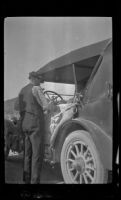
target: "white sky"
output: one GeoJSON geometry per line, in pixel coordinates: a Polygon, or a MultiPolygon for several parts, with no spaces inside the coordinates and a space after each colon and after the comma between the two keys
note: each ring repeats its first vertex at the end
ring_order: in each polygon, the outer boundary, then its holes
{"type": "MultiPolygon", "coordinates": [[[[17,96],[21,88],[25,86],[29,82],[28,77],[29,72],[38,70],[41,67],[46,64],[50,61],[75,49],[112,37],[112,17],[10,17],[5,19],[4,26],[4,64],[5,62],[4,71],[4,100],[8,99],[13,98],[17,96]]],[[[67,86],[65,87],[55,87],[55,85],[49,83],[44,85],[50,88],[47,89],[59,90],[64,92],[69,94],[73,89],[67,86]]]]}

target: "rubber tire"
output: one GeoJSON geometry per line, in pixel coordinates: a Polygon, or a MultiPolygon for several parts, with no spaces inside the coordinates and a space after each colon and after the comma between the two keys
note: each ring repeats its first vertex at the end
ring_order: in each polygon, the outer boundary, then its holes
{"type": "Polygon", "coordinates": [[[62,173],[64,181],[68,184],[72,184],[73,183],[67,172],[66,167],[66,151],[68,147],[68,145],[75,141],[76,140],[80,140],[84,142],[91,148],[91,152],[92,152],[96,162],[97,170],[96,178],[95,183],[97,184],[104,183],[105,181],[105,175],[103,166],[101,162],[100,157],[95,144],[94,143],[90,135],[87,131],[82,130],[78,130],[76,131],[75,131],[69,134],[66,138],[64,142],[62,147],[60,160],[61,168],[62,173]]]}

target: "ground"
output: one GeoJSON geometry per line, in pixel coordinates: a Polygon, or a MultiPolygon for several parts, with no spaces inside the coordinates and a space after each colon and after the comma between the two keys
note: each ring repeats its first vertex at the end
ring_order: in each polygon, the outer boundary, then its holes
{"type": "MultiPolygon", "coordinates": [[[[8,160],[5,161],[5,183],[23,184],[22,178],[23,168],[23,156],[21,155],[17,156],[13,155],[15,156],[9,156],[8,160]]],[[[60,173],[58,173],[58,169],[57,167],[53,168],[47,163],[45,162],[44,161],[42,171],[41,182],[39,183],[46,184],[50,184],[63,183],[63,179],[60,173]]]]}

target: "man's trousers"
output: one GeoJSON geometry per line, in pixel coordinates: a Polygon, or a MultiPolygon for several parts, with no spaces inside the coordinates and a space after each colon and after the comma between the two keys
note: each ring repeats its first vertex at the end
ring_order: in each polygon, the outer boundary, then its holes
{"type": "MultiPolygon", "coordinates": [[[[36,126],[32,126],[32,122],[30,125],[29,129],[25,131],[24,129],[25,139],[24,144],[25,142],[24,149],[24,179],[25,183],[39,184],[40,182],[40,178],[42,167],[43,160],[44,154],[44,133],[45,135],[44,125],[42,122],[40,125],[40,119],[36,118],[36,126]]],[[[43,123],[43,120],[42,121],[43,123]]]]}

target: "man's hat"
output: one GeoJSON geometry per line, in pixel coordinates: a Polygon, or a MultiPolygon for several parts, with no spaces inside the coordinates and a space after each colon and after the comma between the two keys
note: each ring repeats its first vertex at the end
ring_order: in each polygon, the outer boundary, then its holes
{"type": "Polygon", "coordinates": [[[33,71],[29,73],[29,79],[31,79],[33,77],[40,79],[41,82],[45,82],[44,81],[43,77],[36,72],[34,71],[33,71]]]}

